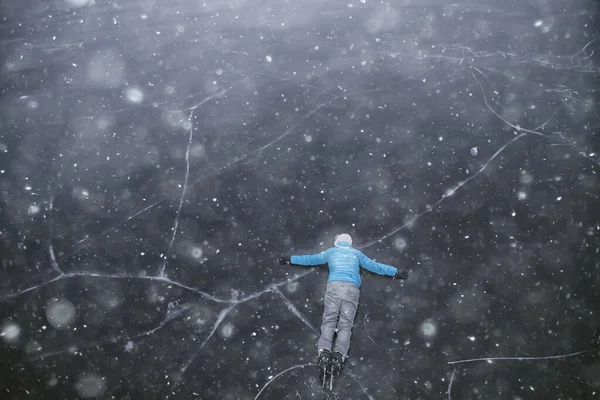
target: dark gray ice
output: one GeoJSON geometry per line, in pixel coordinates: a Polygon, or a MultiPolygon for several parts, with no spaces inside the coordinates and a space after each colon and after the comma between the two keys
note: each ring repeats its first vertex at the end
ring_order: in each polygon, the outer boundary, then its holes
{"type": "Polygon", "coordinates": [[[598,4],[591,0],[488,1],[286,1],[26,0],[0,3],[1,30],[0,164],[1,222],[0,347],[3,352],[1,398],[204,399],[589,399],[600,396],[600,299],[600,157],[600,40],[598,4]],[[323,252],[340,232],[352,233],[358,248],[374,259],[410,271],[406,282],[364,273],[348,366],[332,392],[320,387],[315,364],[327,268],[278,266],[279,256],[323,252]]]}

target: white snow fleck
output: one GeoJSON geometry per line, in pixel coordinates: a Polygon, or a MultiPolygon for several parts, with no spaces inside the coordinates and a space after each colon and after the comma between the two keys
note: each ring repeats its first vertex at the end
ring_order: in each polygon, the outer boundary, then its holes
{"type": "Polygon", "coordinates": [[[125,89],[124,95],[127,101],[128,101],[135,104],[140,104],[143,100],[143,93],[139,88],[135,87],[129,87],[125,89]]]}
{"type": "Polygon", "coordinates": [[[271,55],[267,55],[266,58],[267,62],[271,63],[272,61],[272,57],[271,55]]]}
{"type": "Polygon", "coordinates": [[[220,331],[222,337],[223,336],[225,338],[230,338],[233,336],[234,332],[234,327],[231,323],[227,323],[222,327],[220,331]]]}
{"type": "Polygon", "coordinates": [[[53,387],[57,385],[58,383],[58,378],[54,375],[51,375],[47,381],[47,385],[51,387],[53,387]]]}
{"type": "Polygon", "coordinates": [[[90,194],[88,190],[84,188],[77,188],[73,189],[73,194],[76,199],[81,200],[86,200],[88,199],[90,194]]]}
{"type": "Polygon", "coordinates": [[[286,285],[286,289],[289,293],[293,293],[297,291],[299,286],[299,283],[296,281],[292,282],[291,282],[286,285]]]}
{"type": "Polygon", "coordinates": [[[401,252],[405,250],[406,249],[408,245],[406,240],[402,237],[397,237],[394,242],[394,246],[397,250],[401,252]]]}
{"type": "Polygon", "coordinates": [[[75,307],[73,305],[69,300],[62,298],[64,299],[55,299],[49,302],[46,308],[46,316],[50,324],[57,329],[68,329],[73,323],[75,321],[76,313],[75,307]]]}
{"type": "Polygon", "coordinates": [[[13,343],[17,341],[21,332],[21,329],[19,325],[13,322],[9,322],[4,324],[1,330],[0,335],[7,343],[13,343]]]}
{"type": "Polygon", "coordinates": [[[437,331],[437,326],[434,322],[430,320],[425,320],[420,326],[419,330],[421,335],[427,338],[430,338],[436,335],[437,331]]]}
{"type": "Polygon", "coordinates": [[[67,0],[67,5],[72,6],[70,7],[75,7],[79,8],[84,6],[90,1],[88,0],[67,0]]]}
{"type": "Polygon", "coordinates": [[[191,251],[191,253],[192,257],[198,259],[202,257],[203,253],[202,249],[198,247],[194,247],[191,251]]]}
{"type": "Polygon", "coordinates": [[[531,184],[533,181],[533,175],[527,171],[524,171],[524,169],[521,173],[520,182],[524,184],[531,184]]]}
{"type": "Polygon", "coordinates": [[[28,215],[34,215],[38,213],[39,213],[40,209],[39,205],[33,204],[28,207],[28,215]]]}

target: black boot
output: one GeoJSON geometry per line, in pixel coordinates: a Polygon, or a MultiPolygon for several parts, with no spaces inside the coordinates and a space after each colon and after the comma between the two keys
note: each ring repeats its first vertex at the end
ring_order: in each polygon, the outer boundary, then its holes
{"type": "Polygon", "coordinates": [[[331,365],[332,375],[335,371],[335,373],[339,374],[343,368],[344,364],[344,359],[343,355],[339,352],[335,352],[332,357],[331,360],[331,365]]]}
{"type": "Polygon", "coordinates": [[[331,358],[330,367],[330,380],[329,387],[331,391],[333,388],[334,380],[338,377],[342,370],[344,365],[344,359],[343,355],[339,352],[335,352],[331,358]]]}
{"type": "Polygon", "coordinates": [[[330,367],[331,359],[331,354],[330,350],[323,349],[318,352],[318,360],[319,378],[324,385],[326,381],[326,376],[329,371],[330,367]]]}

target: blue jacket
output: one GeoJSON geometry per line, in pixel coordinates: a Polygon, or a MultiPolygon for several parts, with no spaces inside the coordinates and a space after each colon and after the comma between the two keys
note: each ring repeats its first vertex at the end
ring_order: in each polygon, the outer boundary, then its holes
{"type": "Polygon", "coordinates": [[[382,275],[394,276],[397,272],[397,268],[371,260],[361,252],[353,248],[347,242],[340,242],[337,247],[333,247],[319,254],[307,255],[297,255],[290,257],[291,264],[310,266],[319,265],[327,263],[330,271],[328,279],[328,282],[335,281],[351,282],[360,287],[361,281],[359,271],[359,266],[377,274],[382,275]]]}

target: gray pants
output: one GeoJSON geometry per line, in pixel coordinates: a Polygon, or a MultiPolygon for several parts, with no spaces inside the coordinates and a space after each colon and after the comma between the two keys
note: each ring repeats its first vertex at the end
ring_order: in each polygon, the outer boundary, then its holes
{"type": "Polygon", "coordinates": [[[345,358],[348,354],[354,321],[359,303],[360,291],[359,287],[352,283],[339,281],[333,281],[328,283],[324,300],[324,310],[321,328],[321,335],[318,341],[318,350],[325,349],[331,350],[334,334],[337,328],[338,333],[336,338],[334,352],[340,352],[345,358]]]}

